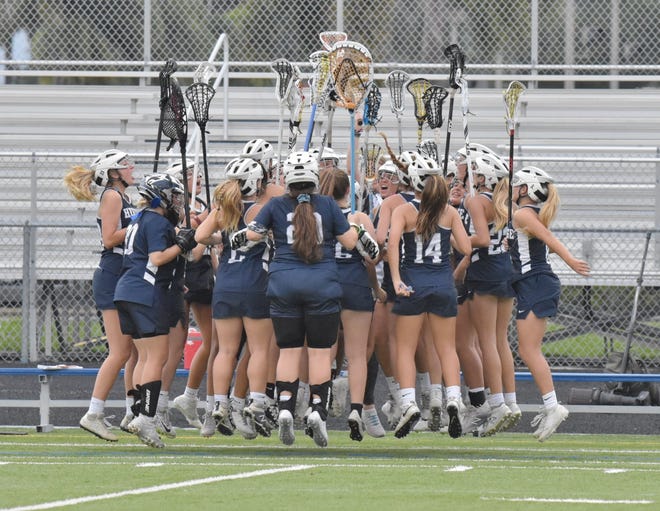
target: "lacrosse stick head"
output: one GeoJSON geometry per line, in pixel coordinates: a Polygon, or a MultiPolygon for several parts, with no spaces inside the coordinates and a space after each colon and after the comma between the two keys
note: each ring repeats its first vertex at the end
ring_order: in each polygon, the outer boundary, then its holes
{"type": "Polygon", "coordinates": [[[378,114],[382,98],[382,96],[379,89],[375,83],[371,82],[368,87],[368,91],[365,100],[363,116],[363,121],[366,126],[374,126],[379,122],[378,114]]]}
{"type": "Polygon", "coordinates": [[[330,65],[327,51],[323,50],[316,51],[309,56],[309,60],[312,65],[312,69],[313,71],[310,79],[311,103],[318,106],[324,104],[328,91],[327,87],[330,77],[330,65]]]}
{"type": "Polygon", "coordinates": [[[450,65],[449,82],[450,86],[454,89],[458,89],[460,87],[459,83],[463,76],[465,64],[465,59],[464,54],[457,44],[453,44],[445,48],[444,53],[445,57],[449,60],[450,65]]]}
{"type": "Polygon", "coordinates": [[[509,131],[515,129],[515,127],[517,120],[519,101],[520,98],[527,88],[519,81],[511,81],[507,89],[503,91],[503,96],[506,113],[505,119],[506,119],[507,128],[509,131]]]}
{"type": "Polygon", "coordinates": [[[319,34],[320,40],[326,50],[330,51],[335,44],[339,42],[347,40],[347,33],[340,31],[324,31],[319,34]]]}
{"type": "Polygon", "coordinates": [[[177,128],[175,116],[170,103],[169,98],[165,98],[168,99],[162,109],[162,133],[170,139],[167,148],[166,146],[166,151],[169,151],[178,139],[177,128]]]}
{"type": "Polygon", "coordinates": [[[367,146],[365,155],[364,148],[361,149],[365,166],[365,180],[369,183],[373,182],[376,178],[380,159],[383,154],[383,148],[378,144],[372,143],[367,146]]]}
{"type": "Polygon", "coordinates": [[[426,117],[426,110],[423,98],[424,94],[432,85],[430,81],[424,78],[419,78],[408,81],[406,85],[406,90],[412,95],[414,102],[414,114],[418,122],[419,123],[423,122],[426,117]]]}
{"type": "Polygon", "coordinates": [[[432,129],[436,129],[441,127],[443,123],[442,112],[442,105],[449,93],[444,88],[437,86],[432,86],[423,93],[422,100],[425,107],[426,115],[426,119],[430,128],[432,129]]]}
{"type": "Polygon", "coordinates": [[[168,101],[172,112],[176,133],[176,137],[178,140],[181,148],[185,148],[187,137],[188,126],[186,108],[184,97],[180,87],[176,78],[171,78],[171,94],[168,101]]]}
{"type": "Polygon", "coordinates": [[[419,153],[427,157],[433,159],[436,163],[438,160],[438,147],[435,141],[430,139],[422,140],[422,143],[417,146],[419,153]]]}
{"type": "Polygon", "coordinates": [[[194,73],[193,77],[193,81],[196,82],[209,83],[211,77],[216,71],[215,67],[207,63],[201,63],[198,67],[194,73]]]}
{"type": "Polygon", "coordinates": [[[271,63],[271,67],[277,75],[276,88],[276,95],[281,105],[286,101],[295,78],[295,70],[293,65],[288,60],[281,58],[271,63]]]}
{"type": "Polygon", "coordinates": [[[164,104],[167,100],[170,94],[170,78],[172,74],[176,71],[177,67],[177,63],[172,59],[168,59],[163,67],[159,73],[160,97],[160,108],[163,108],[164,104]]]}
{"type": "Polygon", "coordinates": [[[405,106],[403,95],[403,89],[405,84],[410,80],[410,76],[402,70],[394,70],[389,73],[386,78],[386,82],[390,93],[391,111],[397,115],[403,113],[405,106]]]}
{"type": "Polygon", "coordinates": [[[209,115],[209,106],[215,94],[215,88],[202,81],[194,83],[186,89],[186,96],[191,105],[196,122],[203,128],[208,121],[209,115]]]}
{"type": "Polygon", "coordinates": [[[368,83],[372,81],[373,74],[371,54],[367,48],[361,44],[353,41],[340,41],[334,45],[328,56],[334,84],[334,90],[341,99],[344,107],[353,110],[365,96],[368,83]]]}

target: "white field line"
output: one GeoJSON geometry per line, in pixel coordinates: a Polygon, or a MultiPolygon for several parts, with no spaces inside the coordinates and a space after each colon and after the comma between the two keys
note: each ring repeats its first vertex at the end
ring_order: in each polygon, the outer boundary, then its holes
{"type": "Polygon", "coordinates": [[[542,503],[580,504],[594,504],[611,505],[615,504],[626,505],[646,505],[655,504],[655,501],[651,500],[625,500],[589,499],[566,498],[564,499],[554,498],[514,497],[510,498],[503,497],[501,498],[481,497],[481,500],[492,501],[519,502],[542,503]]]}
{"type": "Polygon", "coordinates": [[[286,472],[305,470],[313,467],[313,465],[294,465],[289,467],[272,469],[260,470],[235,474],[197,479],[130,490],[124,491],[62,500],[32,505],[9,508],[2,508],[0,511],[26,511],[43,510],[82,504],[89,502],[119,498],[131,495],[139,495],[212,483],[231,480],[243,479],[286,472]]]}

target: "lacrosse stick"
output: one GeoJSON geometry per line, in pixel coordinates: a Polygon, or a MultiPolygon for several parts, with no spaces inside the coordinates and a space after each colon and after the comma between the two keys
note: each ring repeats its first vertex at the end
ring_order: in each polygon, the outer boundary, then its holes
{"type": "MultiPolygon", "coordinates": [[[[423,95],[423,102],[425,106],[426,114],[426,119],[429,126],[433,131],[435,140],[435,160],[439,167],[441,164],[437,152],[437,148],[440,143],[440,129],[443,123],[442,114],[442,105],[448,94],[447,90],[438,86],[431,86],[423,95]]],[[[443,171],[443,174],[446,178],[446,171],[443,171]]]]}
{"type": "Polygon", "coordinates": [[[177,64],[173,59],[168,59],[159,74],[160,94],[159,106],[160,112],[159,124],[155,151],[153,173],[157,172],[159,161],[159,157],[166,105],[167,106],[170,93],[170,77],[177,69],[177,64]]]}
{"type": "Polygon", "coordinates": [[[503,97],[506,113],[505,117],[507,130],[509,135],[509,174],[508,197],[508,230],[507,237],[511,238],[513,236],[512,215],[512,197],[513,189],[512,185],[513,177],[514,147],[515,130],[518,119],[518,107],[520,98],[527,88],[520,81],[512,81],[503,93],[503,97]]]}
{"type": "Polygon", "coordinates": [[[345,41],[335,44],[328,56],[333,77],[335,89],[340,99],[337,104],[347,109],[350,116],[350,135],[351,167],[350,171],[351,185],[351,212],[355,213],[355,170],[356,164],[355,137],[355,109],[367,94],[367,85],[372,79],[371,55],[365,46],[355,42],[345,41]]]}
{"type": "Polygon", "coordinates": [[[272,69],[276,72],[277,76],[276,87],[276,94],[280,107],[278,145],[277,149],[278,153],[278,164],[276,172],[276,182],[279,183],[280,173],[280,169],[282,165],[282,144],[283,134],[284,112],[284,107],[294,81],[294,69],[290,62],[285,59],[276,59],[271,65],[272,69]]]}
{"type": "MultiPolygon", "coordinates": [[[[301,134],[300,127],[302,119],[305,98],[303,92],[303,83],[301,79],[296,79],[290,91],[287,101],[290,115],[289,122],[289,128],[288,151],[291,152],[294,150],[297,140],[298,134],[301,134]]],[[[299,72],[297,68],[296,69],[295,75],[298,76],[299,72]]]]}
{"type": "MultiPolygon", "coordinates": [[[[364,146],[362,149],[362,158],[364,162],[364,178],[363,182],[366,183],[367,189],[367,196],[369,200],[369,212],[373,211],[374,207],[373,202],[374,195],[372,187],[377,175],[378,164],[383,151],[383,148],[378,144],[372,143],[364,146]]],[[[363,200],[363,193],[360,194],[360,199],[363,200]]],[[[362,205],[360,205],[360,210],[362,210],[362,205]]]]}
{"type": "Polygon", "coordinates": [[[471,196],[475,196],[473,173],[471,162],[469,137],[468,122],[467,117],[469,113],[469,110],[468,84],[466,78],[460,78],[458,83],[461,91],[462,101],[462,109],[463,125],[465,144],[466,161],[468,174],[469,187],[471,196]]]}
{"type": "Polygon", "coordinates": [[[422,142],[423,126],[426,116],[426,111],[423,99],[424,94],[432,85],[429,80],[422,78],[418,78],[409,81],[406,85],[406,88],[413,98],[414,102],[414,114],[416,118],[418,126],[417,132],[418,140],[418,144],[422,142]]]}
{"type": "Polygon", "coordinates": [[[464,55],[458,45],[453,44],[444,49],[444,55],[449,59],[450,63],[449,83],[450,87],[449,96],[450,98],[447,122],[447,129],[443,167],[443,174],[446,175],[447,171],[450,146],[450,141],[453,124],[453,116],[454,100],[456,92],[459,87],[458,82],[462,77],[465,64],[464,59],[464,55]]]}
{"type": "MultiPolygon", "coordinates": [[[[358,208],[361,212],[363,209],[365,180],[369,171],[367,157],[369,153],[369,139],[370,129],[379,122],[378,113],[380,107],[382,96],[379,89],[374,82],[370,82],[364,103],[363,120],[365,130],[364,147],[362,151],[364,157],[362,158],[363,166],[360,178],[360,183],[361,191],[359,195],[359,203],[358,208]]],[[[375,170],[372,169],[372,176],[375,176],[375,170]]]]}
{"type": "Polygon", "coordinates": [[[421,154],[430,158],[437,162],[439,157],[438,147],[436,141],[428,139],[417,145],[418,150],[421,154]]]}
{"type": "Polygon", "coordinates": [[[347,35],[345,32],[337,31],[324,31],[319,34],[320,40],[326,50],[330,51],[336,43],[346,41],[347,39],[347,35]]]}
{"type": "Polygon", "coordinates": [[[311,104],[310,117],[303,150],[308,151],[310,145],[315,123],[316,111],[317,107],[325,102],[327,95],[327,86],[330,76],[330,69],[328,57],[328,52],[324,50],[320,50],[311,54],[309,60],[313,68],[313,73],[310,81],[311,99],[311,104]]]}
{"type": "MultiPolygon", "coordinates": [[[[206,125],[208,121],[210,104],[215,94],[215,89],[205,82],[197,81],[187,88],[186,92],[186,96],[191,105],[195,119],[200,131],[200,136],[202,149],[207,206],[211,206],[207,156],[206,139],[206,125]]],[[[193,189],[196,189],[196,176],[193,182],[193,189]]]]}
{"type": "Polygon", "coordinates": [[[395,115],[397,120],[398,128],[399,154],[403,151],[402,128],[402,120],[401,118],[405,108],[405,104],[403,96],[403,88],[410,78],[408,74],[403,71],[398,70],[394,70],[387,75],[386,80],[390,94],[391,110],[395,115]]]}
{"type": "MultiPolygon", "coordinates": [[[[171,78],[171,94],[169,98],[169,103],[173,116],[174,123],[181,154],[182,167],[185,177],[186,161],[186,146],[188,130],[188,124],[184,96],[176,78],[171,78]]],[[[184,206],[186,226],[188,229],[191,227],[190,216],[188,181],[186,177],[182,179],[184,191],[184,206]]]]}

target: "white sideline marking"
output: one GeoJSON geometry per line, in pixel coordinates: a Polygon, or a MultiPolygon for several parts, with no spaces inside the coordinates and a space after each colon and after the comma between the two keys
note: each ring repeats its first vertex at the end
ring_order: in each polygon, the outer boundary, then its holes
{"type": "Polygon", "coordinates": [[[619,504],[628,505],[653,504],[656,502],[652,500],[617,500],[595,499],[575,499],[540,498],[526,497],[528,498],[499,498],[481,497],[481,500],[490,500],[512,502],[529,502],[552,503],[574,503],[578,504],[582,503],[589,504],[619,504]]]}
{"type": "Polygon", "coordinates": [[[472,470],[473,467],[469,466],[457,465],[459,466],[448,467],[450,468],[445,469],[445,472],[463,472],[467,471],[472,470]]]}
{"type": "Polygon", "coordinates": [[[94,501],[107,500],[130,495],[138,495],[211,483],[230,480],[242,479],[285,472],[305,470],[313,467],[313,465],[296,465],[288,467],[275,469],[260,470],[236,474],[212,477],[167,484],[118,492],[76,498],[31,505],[9,508],[2,508],[0,511],[28,511],[48,509],[75,505],[94,501]]]}

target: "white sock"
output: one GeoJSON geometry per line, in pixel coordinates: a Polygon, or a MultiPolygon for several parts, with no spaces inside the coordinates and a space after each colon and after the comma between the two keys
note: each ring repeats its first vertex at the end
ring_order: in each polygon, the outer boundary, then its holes
{"type": "Polygon", "coordinates": [[[197,399],[198,395],[198,388],[191,388],[187,386],[186,385],[184,392],[185,396],[193,399],[197,399]]]}
{"type": "Polygon", "coordinates": [[[447,400],[452,400],[452,399],[460,401],[461,399],[461,389],[459,385],[454,385],[450,386],[447,386],[446,389],[447,400]]]}
{"type": "Polygon", "coordinates": [[[224,395],[216,394],[214,396],[214,402],[217,403],[221,403],[219,404],[223,407],[229,408],[229,399],[228,395],[224,395]]]}
{"type": "Polygon", "coordinates": [[[491,408],[495,408],[500,405],[504,403],[504,398],[503,393],[499,392],[501,393],[490,394],[487,399],[491,408]]]}
{"type": "Polygon", "coordinates": [[[401,406],[404,408],[411,403],[415,401],[416,396],[416,392],[415,388],[402,388],[399,392],[401,406]]]}
{"type": "Polygon", "coordinates": [[[256,406],[260,408],[265,409],[266,407],[266,394],[264,393],[254,392],[250,392],[250,400],[255,403],[256,406]]]}
{"type": "Polygon", "coordinates": [[[543,402],[544,405],[546,410],[550,410],[555,408],[558,404],[557,395],[556,397],[556,392],[554,390],[542,396],[543,402]]]}
{"type": "Polygon", "coordinates": [[[105,401],[97,398],[92,397],[90,401],[90,404],[88,412],[93,414],[97,414],[105,412],[104,411],[105,401]]]}
{"type": "Polygon", "coordinates": [[[504,400],[507,405],[511,404],[515,404],[517,403],[517,399],[516,392],[512,392],[510,393],[504,393],[504,400]]]}
{"type": "Polygon", "coordinates": [[[206,411],[208,412],[212,412],[214,408],[214,395],[207,395],[206,400],[206,411]]]}
{"type": "Polygon", "coordinates": [[[244,409],[245,407],[246,402],[245,398],[240,398],[233,395],[231,398],[232,406],[236,412],[244,409]]]}
{"type": "Polygon", "coordinates": [[[169,392],[167,391],[161,391],[159,395],[157,409],[157,411],[163,411],[168,409],[169,396],[169,392]]]}

